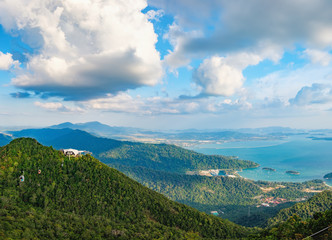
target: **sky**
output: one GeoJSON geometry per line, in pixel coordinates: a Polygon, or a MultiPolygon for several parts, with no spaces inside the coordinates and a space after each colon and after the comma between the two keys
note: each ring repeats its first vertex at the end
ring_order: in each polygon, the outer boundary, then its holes
{"type": "Polygon", "coordinates": [[[47,126],[64,122],[79,122],[98,121],[113,126],[126,126],[153,129],[184,129],[188,128],[209,129],[279,126],[315,129],[332,128],[332,1],[328,0],[248,0],[91,0],[0,0],[0,126],[47,126]]]}

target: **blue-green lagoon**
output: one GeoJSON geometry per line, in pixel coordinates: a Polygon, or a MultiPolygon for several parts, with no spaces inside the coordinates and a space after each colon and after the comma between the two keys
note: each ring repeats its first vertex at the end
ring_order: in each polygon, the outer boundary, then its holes
{"type": "Polygon", "coordinates": [[[285,181],[300,182],[315,179],[321,179],[325,181],[328,185],[332,186],[332,180],[323,179],[323,176],[332,171],[332,141],[320,140],[312,140],[303,136],[296,136],[284,140],[268,141],[255,141],[229,142],[221,144],[209,144],[199,145],[190,149],[206,154],[218,154],[232,156],[237,156],[241,159],[250,160],[259,163],[260,167],[253,169],[247,169],[238,173],[243,177],[255,180],[280,181],[285,181]],[[299,175],[288,174],[286,171],[296,171],[300,173],[299,175]],[[264,167],[276,169],[276,171],[263,170],[264,167]]]}

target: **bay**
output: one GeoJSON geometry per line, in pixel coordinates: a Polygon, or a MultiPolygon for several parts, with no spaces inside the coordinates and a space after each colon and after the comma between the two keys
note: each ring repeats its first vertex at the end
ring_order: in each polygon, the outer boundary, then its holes
{"type": "Polygon", "coordinates": [[[250,160],[259,163],[260,167],[253,169],[247,169],[238,173],[243,177],[250,179],[257,180],[276,181],[301,182],[316,179],[324,180],[328,185],[332,186],[332,180],[323,179],[324,175],[332,171],[332,141],[320,140],[312,140],[303,136],[294,136],[284,140],[268,141],[252,141],[230,142],[219,144],[206,144],[193,147],[190,149],[206,154],[218,154],[230,156],[237,156],[241,159],[250,160]],[[296,171],[300,173],[299,175],[294,175],[286,173],[286,171],[296,171]],[[262,170],[263,167],[274,168],[277,171],[272,171],[262,170]]]}

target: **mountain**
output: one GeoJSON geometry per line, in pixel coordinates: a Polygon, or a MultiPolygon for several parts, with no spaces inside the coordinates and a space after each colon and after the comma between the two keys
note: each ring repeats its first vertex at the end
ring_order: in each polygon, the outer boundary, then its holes
{"type": "Polygon", "coordinates": [[[129,166],[139,166],[157,170],[178,173],[184,173],[187,171],[214,169],[238,169],[258,167],[259,165],[253,162],[236,158],[219,155],[206,155],[172,145],[164,144],[151,144],[139,143],[133,144],[127,142],[119,147],[110,150],[99,155],[99,158],[106,163],[115,164],[119,164],[129,166]]]}
{"type": "Polygon", "coordinates": [[[0,146],[2,146],[8,144],[13,138],[9,135],[1,133],[0,134],[0,146]]]}
{"type": "Polygon", "coordinates": [[[13,135],[16,138],[25,137],[29,137],[34,138],[36,139],[43,144],[48,144],[48,143],[53,141],[58,138],[63,136],[73,131],[73,130],[68,128],[60,129],[55,129],[44,128],[40,129],[26,129],[18,131],[10,131],[9,133],[13,135]]]}
{"type": "Polygon", "coordinates": [[[241,225],[251,227],[257,226],[264,227],[268,225],[268,219],[277,215],[280,210],[294,205],[299,199],[306,198],[315,194],[315,192],[307,192],[308,189],[323,190],[329,188],[320,180],[314,180],[301,183],[293,183],[285,182],[273,183],[262,181],[254,181],[238,177],[234,178],[225,176],[218,176],[212,177],[193,175],[187,175],[162,171],[158,171],[142,167],[134,167],[119,165],[110,165],[147,187],[160,193],[175,201],[180,202],[205,212],[217,211],[221,217],[241,225]],[[270,201],[271,207],[264,207],[260,205],[265,201],[270,201]],[[277,204],[272,203],[277,200],[277,204]],[[248,216],[248,210],[251,212],[248,216]]]}
{"type": "Polygon", "coordinates": [[[59,151],[43,146],[33,139],[25,138],[14,139],[10,144],[0,148],[0,195],[0,236],[7,239],[113,239],[117,237],[123,239],[238,239],[248,235],[252,230],[234,224],[226,220],[203,213],[179,203],[174,202],[132,180],[120,172],[107,166],[89,155],[76,158],[67,158],[59,151]],[[19,177],[23,173],[24,181],[19,183],[19,177]]]}
{"type": "Polygon", "coordinates": [[[269,220],[269,224],[270,226],[285,221],[290,217],[295,214],[303,219],[307,219],[313,217],[316,212],[320,212],[325,211],[332,208],[332,191],[328,190],[322,192],[317,194],[311,198],[307,201],[300,203],[298,203],[293,206],[292,207],[281,210],[276,216],[270,219],[269,220]]]}
{"type": "Polygon", "coordinates": [[[97,157],[104,162],[110,164],[118,164],[130,166],[137,166],[146,167],[151,169],[172,172],[184,173],[189,170],[214,169],[239,169],[256,167],[259,165],[251,161],[241,160],[233,157],[229,157],[218,155],[206,155],[172,145],[162,144],[150,144],[117,140],[95,136],[80,130],[72,130],[73,129],[30,129],[11,133],[16,137],[34,137],[43,144],[50,146],[50,145],[57,149],[66,148],[73,148],[90,151],[97,157]]]}
{"type": "Polygon", "coordinates": [[[118,165],[114,165],[114,167],[133,179],[139,182],[153,190],[159,192],[173,200],[180,202],[199,209],[200,210],[209,212],[223,205],[252,205],[258,203],[257,199],[253,198],[264,193],[253,181],[249,181],[242,178],[234,178],[222,176],[214,177],[210,177],[194,175],[186,175],[153,170],[142,167],[131,167],[118,165]]]}
{"type": "Polygon", "coordinates": [[[61,123],[61,124],[51,126],[48,128],[56,129],[60,129],[67,128],[81,130],[96,134],[100,136],[118,138],[123,135],[136,133],[143,130],[141,130],[136,128],[126,127],[116,127],[103,124],[97,121],[92,121],[94,122],[78,123],[74,124],[70,122],[61,123]]]}
{"type": "Polygon", "coordinates": [[[288,218],[287,221],[281,223],[276,226],[264,230],[257,234],[250,235],[247,239],[258,240],[277,240],[281,239],[308,240],[328,240],[332,239],[332,208],[324,212],[318,212],[314,214],[312,218],[308,219],[303,219],[297,215],[294,215],[288,218]]]}

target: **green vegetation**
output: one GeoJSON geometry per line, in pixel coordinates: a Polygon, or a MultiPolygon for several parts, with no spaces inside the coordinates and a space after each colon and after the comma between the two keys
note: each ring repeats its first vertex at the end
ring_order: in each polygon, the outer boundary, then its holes
{"type": "Polygon", "coordinates": [[[330,173],[329,173],[325,175],[324,176],[325,179],[332,179],[332,172],[330,173]]]}
{"type": "Polygon", "coordinates": [[[241,160],[233,157],[229,157],[218,155],[206,155],[172,145],[162,144],[145,144],[142,143],[138,144],[124,144],[117,148],[108,151],[99,155],[99,156],[105,163],[118,164],[129,166],[140,166],[155,170],[180,173],[184,173],[189,170],[216,169],[239,169],[256,167],[259,165],[251,161],[241,160]]]}
{"type": "Polygon", "coordinates": [[[161,193],[173,200],[184,203],[191,206],[204,205],[209,205],[210,207],[224,205],[244,205],[257,204],[257,200],[253,199],[256,196],[262,194],[262,190],[256,185],[253,182],[245,180],[242,178],[233,178],[221,176],[215,177],[209,177],[194,175],[186,175],[156,171],[141,167],[130,167],[118,165],[114,167],[124,173],[128,176],[148,187],[151,189],[161,193]]]}
{"type": "Polygon", "coordinates": [[[311,219],[304,220],[297,215],[293,215],[284,222],[278,225],[263,231],[258,234],[254,234],[249,237],[249,239],[254,240],[278,240],[283,239],[296,240],[300,240],[304,239],[309,240],[313,239],[328,240],[332,239],[332,209],[323,212],[319,212],[315,213],[311,219]],[[308,237],[322,230],[325,230],[311,238],[308,237]]]}
{"type": "Polygon", "coordinates": [[[110,164],[118,164],[130,166],[139,166],[162,171],[184,173],[189,170],[214,169],[240,169],[257,167],[259,165],[251,161],[241,160],[236,158],[217,155],[214,156],[201,154],[196,152],[172,145],[162,144],[150,144],[122,141],[94,136],[86,132],[80,130],[64,129],[28,129],[17,132],[13,132],[14,136],[19,137],[34,137],[43,144],[59,149],[64,148],[73,148],[87,150],[104,162],[110,164]]]}
{"type": "Polygon", "coordinates": [[[325,211],[331,208],[332,206],[332,191],[327,190],[318,194],[317,194],[305,202],[295,204],[294,206],[282,210],[274,217],[270,219],[269,220],[269,225],[274,225],[281,222],[285,221],[290,217],[295,214],[296,214],[303,219],[307,219],[313,217],[316,212],[320,212],[325,211]]]}
{"type": "Polygon", "coordinates": [[[277,183],[261,181],[253,181],[240,178],[233,178],[221,176],[215,177],[209,177],[194,175],[187,175],[157,171],[141,167],[131,167],[120,165],[111,165],[133,179],[173,200],[183,203],[204,212],[209,213],[212,211],[218,211],[220,217],[228,219],[238,224],[251,227],[256,226],[265,227],[269,218],[274,217],[281,209],[292,206],[295,203],[289,202],[272,207],[262,207],[258,208],[255,206],[260,205],[261,200],[268,197],[283,198],[294,201],[300,198],[308,198],[316,193],[308,193],[303,191],[308,188],[313,188],[322,190],[328,188],[319,180],[310,181],[302,183],[289,183],[287,182],[277,183]],[[261,188],[275,188],[268,192],[263,192],[261,188]],[[250,206],[251,213],[248,217],[248,210],[250,206]]]}
{"type": "Polygon", "coordinates": [[[112,239],[117,237],[121,239],[185,239],[208,238],[224,239],[229,238],[240,238],[248,234],[250,230],[234,224],[226,220],[203,213],[179,203],[174,202],[132,180],[116,170],[108,167],[89,155],[77,158],[65,158],[61,152],[55,150],[51,147],[44,147],[34,139],[15,139],[7,146],[0,148],[0,207],[0,237],[6,239],[57,239],[61,238],[74,239],[112,239]],[[24,170],[25,182],[19,183],[19,177],[24,170]],[[38,170],[42,171],[38,175],[38,170]]]}

